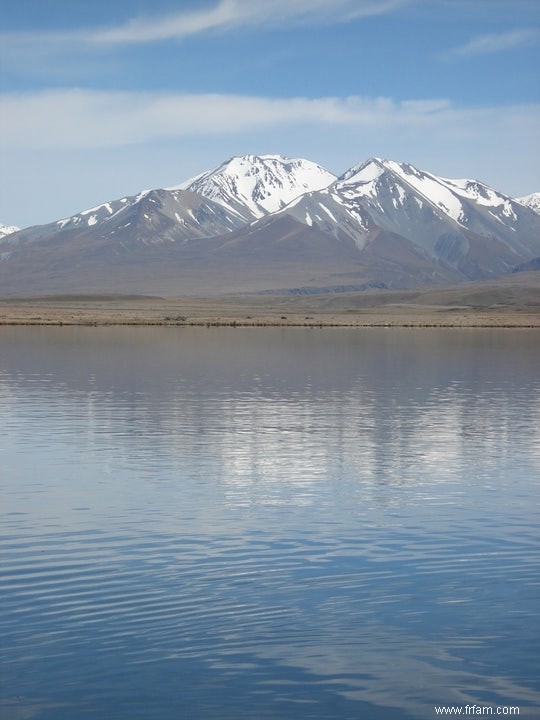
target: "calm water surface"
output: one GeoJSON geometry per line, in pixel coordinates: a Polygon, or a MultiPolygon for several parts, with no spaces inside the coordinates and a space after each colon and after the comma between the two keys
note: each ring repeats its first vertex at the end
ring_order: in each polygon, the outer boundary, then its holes
{"type": "Polygon", "coordinates": [[[540,333],[534,330],[97,328],[0,328],[0,468],[2,483],[1,647],[1,719],[70,720],[82,718],[121,720],[232,719],[317,720],[434,718],[436,705],[520,706],[520,717],[540,717],[539,619],[540,333]]]}

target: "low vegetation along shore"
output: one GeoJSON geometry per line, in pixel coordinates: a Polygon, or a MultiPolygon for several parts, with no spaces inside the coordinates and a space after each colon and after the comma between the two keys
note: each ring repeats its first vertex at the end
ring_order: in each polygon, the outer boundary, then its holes
{"type": "Polygon", "coordinates": [[[540,290],[535,273],[525,284],[522,279],[495,284],[473,283],[456,287],[419,291],[347,293],[312,295],[268,294],[206,298],[164,298],[160,297],[107,295],[53,296],[34,298],[13,298],[0,300],[0,325],[138,325],[189,326],[323,326],[364,327],[368,326],[421,327],[540,327],[540,290]]]}

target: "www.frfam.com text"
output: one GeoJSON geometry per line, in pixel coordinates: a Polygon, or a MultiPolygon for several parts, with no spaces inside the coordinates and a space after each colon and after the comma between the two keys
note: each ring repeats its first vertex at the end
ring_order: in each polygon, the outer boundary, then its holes
{"type": "Polygon", "coordinates": [[[520,708],[517,706],[484,706],[475,704],[471,705],[468,704],[464,706],[435,706],[435,711],[436,715],[483,715],[516,716],[520,714],[520,708]]]}

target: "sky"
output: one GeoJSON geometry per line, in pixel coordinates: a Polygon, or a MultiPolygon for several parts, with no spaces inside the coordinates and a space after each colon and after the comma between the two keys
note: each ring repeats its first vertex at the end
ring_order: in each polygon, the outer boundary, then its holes
{"type": "Polygon", "coordinates": [[[54,221],[103,202],[153,188],[173,186],[238,154],[273,154],[309,158],[337,174],[372,156],[402,161],[447,178],[476,178],[513,197],[540,191],[540,3],[536,0],[91,0],[0,0],[0,223],[22,227],[54,221]]]}

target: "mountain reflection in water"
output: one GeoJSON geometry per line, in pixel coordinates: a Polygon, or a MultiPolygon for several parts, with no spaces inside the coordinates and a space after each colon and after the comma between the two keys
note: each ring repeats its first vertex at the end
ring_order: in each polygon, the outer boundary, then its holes
{"type": "Polygon", "coordinates": [[[432,718],[435,705],[518,705],[522,716],[534,717],[540,706],[537,611],[539,574],[537,481],[540,476],[540,334],[535,330],[131,328],[0,328],[0,451],[3,491],[2,690],[1,717],[61,720],[76,717],[152,718],[432,718]]]}

